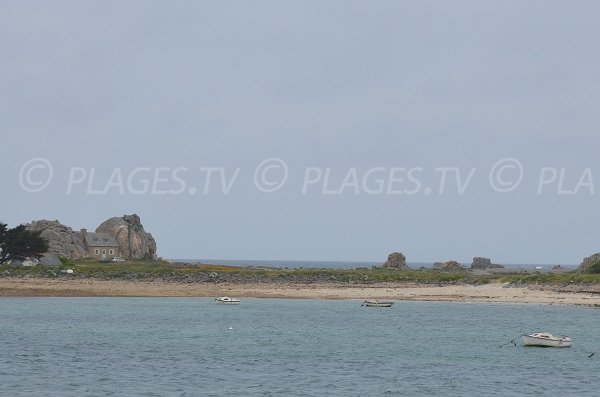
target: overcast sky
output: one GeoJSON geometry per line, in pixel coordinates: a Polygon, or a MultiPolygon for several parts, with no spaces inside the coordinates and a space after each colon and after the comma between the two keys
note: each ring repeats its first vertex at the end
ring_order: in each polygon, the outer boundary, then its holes
{"type": "Polygon", "coordinates": [[[584,256],[600,251],[600,53],[600,3],[593,1],[227,1],[118,1],[0,1],[0,129],[1,133],[0,218],[12,226],[36,219],[56,219],[74,228],[93,229],[107,218],[136,212],[157,241],[160,256],[174,258],[384,261],[389,252],[402,251],[411,263],[454,259],[469,263],[474,256],[486,256],[498,263],[579,263],[584,256]]]}

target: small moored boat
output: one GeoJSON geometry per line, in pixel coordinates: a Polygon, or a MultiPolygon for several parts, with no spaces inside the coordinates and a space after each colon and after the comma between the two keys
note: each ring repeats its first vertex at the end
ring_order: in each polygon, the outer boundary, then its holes
{"type": "Polygon", "coordinates": [[[219,298],[215,298],[215,300],[217,304],[236,305],[240,304],[240,300],[235,298],[225,297],[217,297],[219,298]]]}
{"type": "Polygon", "coordinates": [[[522,338],[523,344],[526,346],[555,347],[570,347],[573,342],[572,338],[565,336],[555,336],[550,333],[546,332],[540,332],[538,333],[534,333],[527,335],[523,335],[522,338]]]}
{"type": "Polygon", "coordinates": [[[390,307],[395,303],[390,301],[368,300],[365,300],[361,306],[372,307],[390,307]]]}

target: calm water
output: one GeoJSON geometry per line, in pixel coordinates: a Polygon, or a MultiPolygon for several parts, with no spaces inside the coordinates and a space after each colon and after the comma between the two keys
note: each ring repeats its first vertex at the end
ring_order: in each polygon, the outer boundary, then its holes
{"type": "Polygon", "coordinates": [[[600,395],[600,313],[597,309],[557,306],[398,302],[391,308],[362,308],[359,301],[244,299],[240,306],[218,306],[209,299],[187,298],[0,298],[0,396],[11,396],[478,396],[596,396],[600,395]],[[497,347],[527,330],[541,329],[571,335],[576,343],[569,349],[497,347]],[[599,354],[591,358],[586,357],[596,350],[599,354]]]}

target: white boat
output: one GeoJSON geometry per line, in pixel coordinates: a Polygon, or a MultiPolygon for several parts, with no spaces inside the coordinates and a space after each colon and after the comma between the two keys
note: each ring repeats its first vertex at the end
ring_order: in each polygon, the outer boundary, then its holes
{"type": "Polygon", "coordinates": [[[557,347],[570,347],[573,342],[572,338],[565,336],[555,336],[549,333],[545,332],[540,332],[538,333],[534,333],[527,335],[523,335],[522,338],[523,344],[526,346],[557,347]]]}
{"type": "Polygon", "coordinates": [[[361,306],[372,307],[390,307],[395,303],[390,301],[368,300],[365,300],[361,306]]]}
{"type": "Polygon", "coordinates": [[[221,297],[215,298],[215,300],[217,304],[236,305],[240,304],[240,300],[239,299],[227,297],[225,296],[226,297],[221,297]]]}

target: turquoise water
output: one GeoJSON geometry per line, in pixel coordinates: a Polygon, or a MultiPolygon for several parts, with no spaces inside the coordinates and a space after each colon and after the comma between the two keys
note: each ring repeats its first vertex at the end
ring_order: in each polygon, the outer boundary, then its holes
{"type": "Polygon", "coordinates": [[[0,362],[0,395],[5,396],[476,396],[600,396],[600,313],[597,309],[561,306],[408,302],[398,302],[391,308],[363,308],[360,301],[245,299],[240,306],[216,306],[211,299],[191,298],[0,298],[0,335],[2,339],[0,362]],[[570,335],[576,341],[571,349],[552,349],[499,346],[524,332],[540,329],[570,335]],[[596,350],[599,354],[588,358],[596,350]]]}

